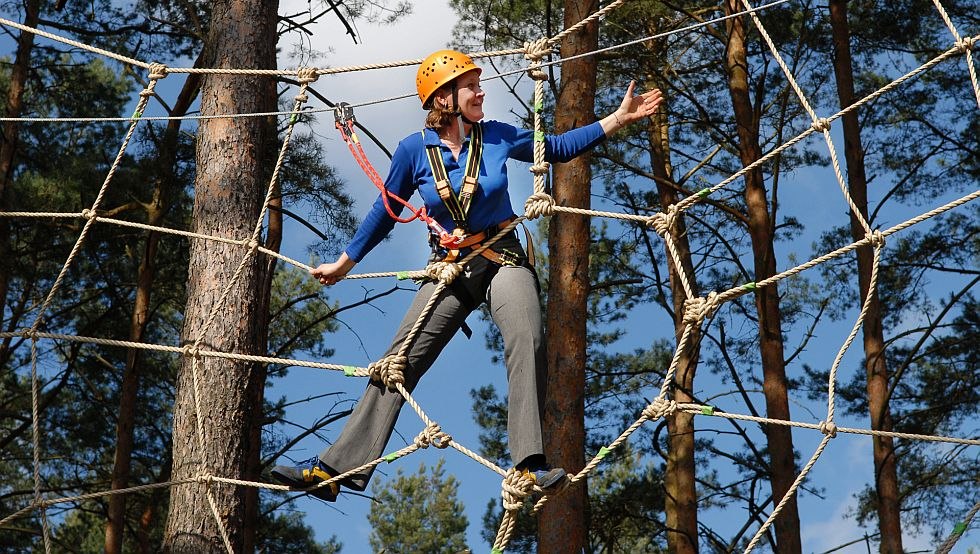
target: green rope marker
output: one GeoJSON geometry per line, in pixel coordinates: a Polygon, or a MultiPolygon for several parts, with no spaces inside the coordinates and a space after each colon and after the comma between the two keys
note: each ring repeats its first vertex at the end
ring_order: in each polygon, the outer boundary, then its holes
{"type": "Polygon", "coordinates": [[[715,408],[709,405],[706,405],[701,407],[700,411],[702,415],[714,416],[715,408]]]}
{"type": "Polygon", "coordinates": [[[534,134],[534,141],[537,142],[542,142],[545,140],[545,136],[543,131],[535,131],[534,134]]]}
{"type": "Polygon", "coordinates": [[[544,106],[543,101],[539,102],[536,102],[533,107],[533,111],[537,113],[539,113],[543,112],[544,106]]]}
{"type": "Polygon", "coordinates": [[[757,289],[757,284],[754,282],[751,282],[744,284],[740,287],[748,291],[753,291],[757,289]]]}
{"type": "Polygon", "coordinates": [[[606,455],[610,453],[611,451],[610,449],[604,446],[599,449],[599,450],[596,457],[599,459],[603,459],[606,455]]]}
{"type": "Polygon", "coordinates": [[[387,463],[391,463],[395,461],[399,457],[397,453],[392,453],[387,455],[383,458],[387,463]]]}
{"type": "Polygon", "coordinates": [[[956,535],[961,535],[965,532],[967,527],[965,522],[959,522],[954,525],[953,532],[956,535]]]}
{"type": "Polygon", "coordinates": [[[291,115],[290,120],[290,124],[293,125],[297,122],[298,118],[298,115],[294,113],[294,114],[291,115]]]}
{"type": "Polygon", "coordinates": [[[491,550],[491,554],[503,554],[503,551],[496,548],[494,548],[491,550]]]}
{"type": "Polygon", "coordinates": [[[410,278],[409,273],[408,271],[401,271],[397,272],[396,277],[399,280],[405,280],[410,278]]]}
{"type": "Polygon", "coordinates": [[[138,120],[142,118],[143,113],[139,111],[135,111],[132,117],[131,116],[131,120],[138,120]]]}
{"type": "Polygon", "coordinates": [[[354,376],[355,376],[356,372],[356,368],[353,366],[344,366],[343,369],[344,374],[349,377],[354,376]]]}
{"type": "Polygon", "coordinates": [[[704,188],[696,193],[696,196],[700,198],[704,198],[706,197],[712,192],[710,188],[704,188]]]}

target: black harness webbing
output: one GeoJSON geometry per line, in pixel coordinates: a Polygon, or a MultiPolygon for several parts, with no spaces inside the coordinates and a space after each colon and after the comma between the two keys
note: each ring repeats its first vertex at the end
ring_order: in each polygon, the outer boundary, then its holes
{"type": "Polygon", "coordinates": [[[478,182],[483,148],[482,138],[482,124],[476,123],[471,128],[469,150],[465,172],[459,195],[454,194],[442,157],[439,145],[431,145],[426,147],[426,152],[430,167],[434,177],[436,190],[445,205],[458,230],[454,234],[468,231],[468,212],[479,186],[478,182]]]}

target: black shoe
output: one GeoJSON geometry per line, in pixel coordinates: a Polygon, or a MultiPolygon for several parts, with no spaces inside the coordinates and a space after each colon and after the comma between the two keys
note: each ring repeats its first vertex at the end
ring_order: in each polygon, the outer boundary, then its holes
{"type": "Polygon", "coordinates": [[[308,490],[311,495],[329,502],[334,502],[339,494],[339,483],[332,483],[321,486],[317,485],[332,478],[325,465],[320,460],[318,456],[302,462],[297,466],[276,466],[270,471],[272,478],[281,483],[297,489],[308,490]]]}
{"type": "Polygon", "coordinates": [[[534,480],[535,484],[546,492],[552,492],[556,490],[568,479],[565,470],[561,468],[554,468],[550,469],[542,468],[533,470],[527,469],[523,470],[525,474],[529,476],[534,480]]]}

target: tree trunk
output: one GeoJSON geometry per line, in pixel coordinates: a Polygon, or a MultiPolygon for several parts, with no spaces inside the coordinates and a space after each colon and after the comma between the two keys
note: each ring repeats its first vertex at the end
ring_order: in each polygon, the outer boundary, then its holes
{"type": "MultiPolygon", "coordinates": [[[[756,290],[755,301],[757,309],[764,390],[768,418],[790,420],[790,415],[778,291],[776,283],[756,290]]],[[[762,157],[759,141],[759,116],[754,110],[750,99],[745,42],[745,23],[742,17],[726,20],[727,41],[726,65],[739,142],[738,147],[741,162],[745,167],[762,157]]],[[[745,198],[753,254],[756,283],[776,274],[776,264],[774,250],[774,224],[769,212],[766,188],[761,170],[755,169],[744,174],[745,198]]],[[[790,426],[766,425],[766,430],[771,466],[771,484],[775,503],[781,502],[797,476],[790,426]]],[[[800,524],[795,494],[783,508],[775,522],[777,551],[783,554],[797,554],[801,552],[800,524]]],[[[725,4],[726,16],[739,11],[738,0],[727,0],[725,4]]]]}
{"type": "MultiPolygon", "coordinates": [[[[129,486],[138,390],[141,368],[140,349],[131,349],[127,355],[127,361],[120,387],[119,411],[117,423],[115,453],[111,489],[116,490],[129,486]]],[[[181,120],[170,120],[159,148],[158,171],[152,200],[147,209],[147,225],[160,226],[169,210],[176,184],[173,168],[175,164],[181,120]]],[[[151,293],[155,277],[157,245],[161,237],[159,232],[150,230],[147,234],[143,255],[138,269],[136,293],[130,326],[129,341],[141,343],[149,320],[151,293]]],[[[116,554],[122,551],[126,514],[126,495],[111,495],[109,500],[104,550],[107,554],[116,554]]],[[[184,116],[199,92],[200,75],[189,74],[170,116],[184,116]]],[[[153,510],[146,510],[143,515],[152,514],[153,510]]]]}
{"type": "MultiPolygon", "coordinates": [[[[882,307],[876,291],[870,290],[873,261],[873,250],[869,244],[856,249],[861,304],[871,295],[864,321],[863,332],[868,400],[872,430],[892,431],[892,423],[888,399],[889,388],[882,320],[882,307]]],[[[900,496],[898,483],[894,440],[890,437],[872,437],[880,542],[880,551],[884,554],[899,554],[903,553],[900,511],[900,496]]],[[[855,100],[852,61],[849,43],[849,28],[847,12],[847,0],[830,0],[829,5],[834,47],[834,67],[841,109],[851,106],[855,100]]],[[[858,113],[852,110],[842,117],[847,168],[848,186],[852,199],[866,222],[868,217],[868,191],[858,113]]],[[[865,231],[856,214],[852,213],[850,219],[852,236],[856,241],[865,238],[865,231]]]]}
{"type": "MultiPolygon", "coordinates": [[[[178,378],[173,431],[173,479],[179,481],[205,475],[242,478],[249,473],[254,425],[260,424],[261,406],[255,405],[264,372],[253,364],[239,361],[185,357],[178,378]]],[[[266,149],[275,141],[274,121],[256,118],[201,120],[197,144],[197,175],[193,216],[195,232],[239,239],[251,237],[271,172],[266,149]]],[[[265,261],[253,254],[223,305],[216,305],[246,250],[242,246],[196,240],[191,242],[183,343],[226,352],[264,353],[267,317],[265,261]],[[214,309],[218,313],[209,327],[202,328],[214,309]]],[[[222,552],[226,550],[210,504],[212,499],[233,550],[240,553],[249,542],[244,525],[246,494],[242,487],[194,482],[173,487],[164,542],[165,551],[177,553],[222,552]]],[[[204,58],[209,66],[223,68],[275,68],[277,1],[213,0],[211,7],[212,19],[204,58]]],[[[207,76],[202,80],[201,114],[274,111],[276,104],[275,81],[265,76],[207,76]]]]}
{"type": "MultiPolygon", "coordinates": [[[[698,526],[696,481],[694,453],[695,449],[694,414],[677,412],[667,419],[668,437],[667,465],[664,478],[665,496],[665,511],[668,551],[673,554],[694,554],[698,552],[698,526]]],[[[669,251],[665,248],[674,314],[675,340],[679,342],[684,330],[684,305],[686,298],[680,272],[687,276],[696,295],[697,288],[684,219],[679,217],[669,232],[682,266],[678,269],[669,251]]],[[[676,190],[667,183],[674,181],[669,155],[669,128],[666,115],[666,104],[650,120],[650,142],[651,162],[661,207],[663,211],[680,200],[676,190]]],[[[679,403],[690,403],[695,401],[692,394],[698,361],[698,344],[701,330],[697,328],[690,333],[689,341],[681,352],[672,390],[673,399],[679,403]]]]}
{"type": "MultiPolygon", "coordinates": [[[[22,30],[17,41],[17,50],[11,71],[4,115],[9,118],[15,118],[21,115],[26,84],[31,68],[30,64],[35,35],[22,30]]],[[[18,121],[8,121],[3,123],[0,139],[0,211],[6,210],[9,204],[7,200],[9,185],[13,175],[14,160],[19,136],[18,121]]],[[[0,264],[0,321],[5,311],[6,297],[8,291],[10,264],[0,264]]],[[[39,20],[40,0],[26,0],[24,26],[37,27],[39,20]]],[[[7,260],[10,236],[9,222],[7,218],[0,218],[0,260],[7,260]]],[[[0,359],[5,348],[4,343],[0,343],[0,359]]]]}
{"type": "MultiPolygon", "coordinates": [[[[584,396],[586,349],[586,315],[590,278],[589,265],[590,219],[579,215],[557,214],[552,218],[549,233],[550,279],[546,317],[548,374],[544,420],[546,453],[551,464],[563,467],[571,474],[584,468],[584,396]]],[[[587,489],[584,481],[547,504],[539,517],[539,553],[581,553],[587,542],[587,489]]],[[[555,131],[561,132],[595,121],[596,59],[590,56],[561,63],[562,80],[556,104],[555,131]]],[[[558,205],[585,208],[590,206],[591,172],[590,157],[587,153],[566,164],[555,165],[553,197],[558,205]]],[[[592,22],[576,33],[569,35],[561,45],[562,58],[596,49],[598,42],[598,25],[592,22]]],[[[564,5],[564,24],[567,28],[583,20],[598,8],[597,0],[565,0],[564,5]]]]}

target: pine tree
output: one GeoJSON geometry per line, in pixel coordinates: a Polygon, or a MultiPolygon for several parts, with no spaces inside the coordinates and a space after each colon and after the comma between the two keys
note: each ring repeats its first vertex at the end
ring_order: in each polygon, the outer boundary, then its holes
{"type": "Polygon", "coordinates": [[[373,528],[369,541],[374,551],[391,553],[416,552],[456,554],[466,550],[465,534],[468,523],[462,503],[457,500],[458,482],[453,476],[446,477],[441,460],[427,473],[425,463],[420,464],[417,474],[405,475],[400,467],[393,478],[387,482],[376,480],[372,487],[376,502],[372,506],[368,519],[373,528]]]}

